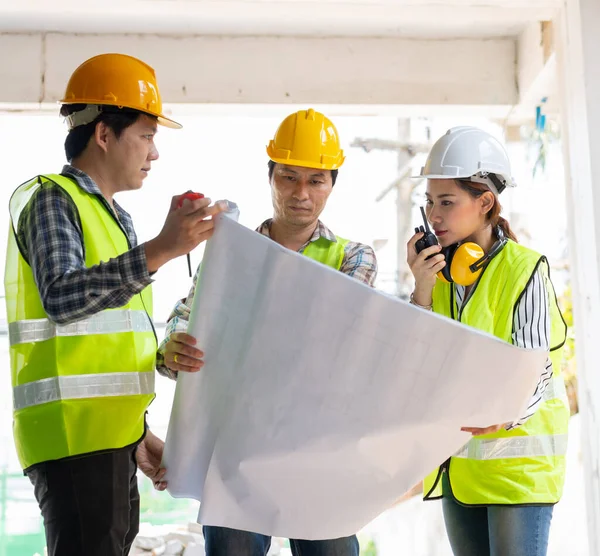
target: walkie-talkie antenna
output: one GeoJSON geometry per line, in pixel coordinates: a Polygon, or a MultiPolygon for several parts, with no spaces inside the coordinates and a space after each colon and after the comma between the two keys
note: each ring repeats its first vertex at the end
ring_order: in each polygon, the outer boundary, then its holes
{"type": "Polygon", "coordinates": [[[421,205],[420,209],[424,223],[425,229],[425,233],[431,233],[431,231],[429,227],[425,212],[423,207],[421,205]]]}

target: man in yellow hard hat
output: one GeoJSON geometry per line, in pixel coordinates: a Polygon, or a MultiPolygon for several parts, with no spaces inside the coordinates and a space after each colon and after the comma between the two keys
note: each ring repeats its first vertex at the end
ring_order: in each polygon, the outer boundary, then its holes
{"type": "Polygon", "coordinates": [[[136,479],[136,464],[162,489],[164,470],[160,470],[163,442],[145,429],[145,413],[154,396],[154,372],[157,343],[152,321],[151,277],[165,262],[186,253],[212,234],[213,224],[210,217],[222,209],[205,198],[185,204],[177,211],[178,197],[174,197],[161,234],[139,246],[130,216],[113,198],[117,192],[139,189],[159,155],[154,142],[157,126],[182,127],[164,116],[154,70],[138,59],[120,54],[104,54],[88,60],[76,69],[68,83],[61,110],[70,127],[65,143],[67,163],[60,174],[37,175],[16,189],[10,201],[11,228],[8,242],[5,279],[14,407],[14,435],[18,455],[26,476],[30,477],[44,520],[49,555],[122,556],[128,553],[139,526],[139,498],[136,479]]]}
{"type": "MultiPolygon", "coordinates": [[[[338,170],[345,160],[336,129],[332,122],[322,114],[310,109],[291,114],[283,120],[267,148],[269,158],[268,173],[274,210],[272,218],[265,221],[257,228],[257,232],[288,248],[340,271],[370,286],[374,283],[377,271],[376,257],[372,248],[366,245],[342,239],[329,230],[319,219],[338,177],[338,170]]],[[[198,272],[187,298],[178,302],[169,320],[166,337],[159,350],[157,369],[170,378],[176,378],[177,372],[199,370],[202,366],[202,352],[197,349],[195,339],[186,333],[198,272]]],[[[207,556],[265,556],[272,540],[261,534],[213,526],[204,526],[207,556]]],[[[292,553],[296,556],[358,556],[359,548],[356,536],[337,539],[316,541],[290,539],[292,553]]]]}

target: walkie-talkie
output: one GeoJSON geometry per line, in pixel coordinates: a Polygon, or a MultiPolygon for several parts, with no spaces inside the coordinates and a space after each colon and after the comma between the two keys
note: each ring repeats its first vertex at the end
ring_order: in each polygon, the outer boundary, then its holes
{"type": "MultiPolygon", "coordinates": [[[[415,229],[415,233],[424,233],[424,236],[415,243],[416,252],[419,253],[423,250],[434,245],[438,245],[438,241],[436,236],[430,230],[424,209],[420,206],[421,213],[423,218],[424,226],[420,226],[415,229]]],[[[430,255],[429,258],[435,255],[430,255]]]]}

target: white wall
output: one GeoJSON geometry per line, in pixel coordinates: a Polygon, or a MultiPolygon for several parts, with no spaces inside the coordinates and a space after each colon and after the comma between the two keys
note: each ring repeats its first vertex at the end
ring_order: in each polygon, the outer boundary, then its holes
{"type": "Polygon", "coordinates": [[[516,45],[512,39],[494,39],[416,40],[392,38],[332,38],[207,36],[199,37],[140,35],[21,34],[0,33],[0,52],[11,54],[0,58],[0,102],[53,102],[60,99],[71,72],[88,57],[105,52],[120,52],[137,56],[156,68],[163,101],[187,103],[313,103],[416,105],[479,105],[500,108],[506,113],[517,98],[515,79],[516,45]]]}

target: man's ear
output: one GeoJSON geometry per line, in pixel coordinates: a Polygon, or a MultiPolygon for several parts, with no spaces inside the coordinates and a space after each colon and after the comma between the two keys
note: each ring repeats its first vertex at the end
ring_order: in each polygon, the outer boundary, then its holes
{"type": "Polygon", "coordinates": [[[100,149],[102,149],[105,153],[108,149],[108,145],[109,135],[113,132],[105,123],[101,121],[96,125],[94,133],[94,140],[100,149]]]}

